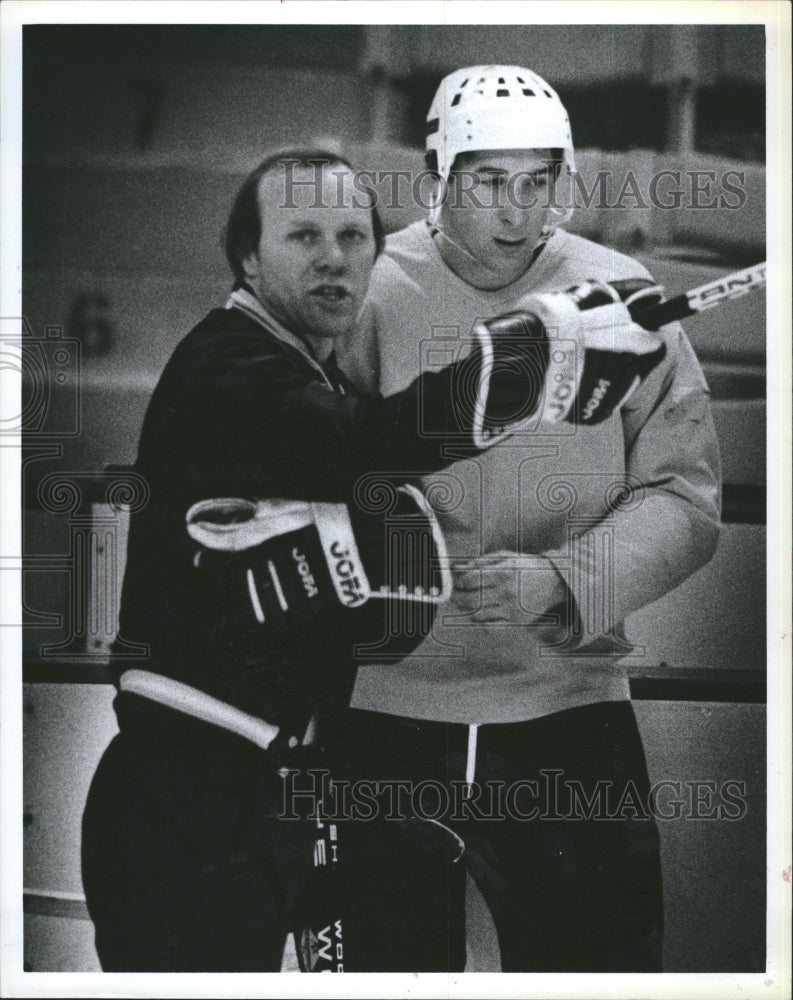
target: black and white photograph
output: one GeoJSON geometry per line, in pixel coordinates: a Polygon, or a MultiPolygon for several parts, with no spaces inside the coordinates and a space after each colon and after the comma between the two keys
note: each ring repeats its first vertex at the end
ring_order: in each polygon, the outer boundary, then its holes
{"type": "Polygon", "coordinates": [[[790,7],[783,3],[214,3],[7,2],[2,5],[2,301],[0,305],[2,812],[1,996],[720,997],[790,996],[790,426],[790,7]]]}

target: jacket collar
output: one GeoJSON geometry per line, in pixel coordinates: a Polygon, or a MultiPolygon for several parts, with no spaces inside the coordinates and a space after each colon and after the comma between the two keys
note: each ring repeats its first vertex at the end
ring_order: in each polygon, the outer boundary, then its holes
{"type": "Polygon", "coordinates": [[[266,310],[259,299],[245,287],[241,287],[232,291],[225,305],[226,310],[235,308],[256,321],[269,333],[284,343],[301,353],[316,370],[321,373],[324,380],[333,388],[332,384],[321,364],[315,359],[302,339],[287,329],[266,310]]]}

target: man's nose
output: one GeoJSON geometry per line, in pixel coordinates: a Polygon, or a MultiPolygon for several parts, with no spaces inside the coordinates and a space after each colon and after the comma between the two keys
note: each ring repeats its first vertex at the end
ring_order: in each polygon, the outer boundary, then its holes
{"type": "Polygon", "coordinates": [[[514,196],[510,196],[510,192],[503,192],[501,198],[501,203],[498,209],[498,217],[501,222],[509,226],[518,227],[524,224],[527,212],[525,206],[522,206],[516,202],[514,196]]]}
{"type": "Polygon", "coordinates": [[[315,259],[315,267],[322,270],[342,271],[346,268],[347,262],[344,252],[338,241],[334,238],[328,237],[319,244],[317,255],[315,259]]]}

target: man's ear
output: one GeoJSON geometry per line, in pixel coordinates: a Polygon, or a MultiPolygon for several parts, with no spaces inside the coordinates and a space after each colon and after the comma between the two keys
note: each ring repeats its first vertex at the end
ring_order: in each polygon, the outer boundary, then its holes
{"type": "Polygon", "coordinates": [[[242,259],[242,264],[246,278],[251,279],[255,278],[258,273],[259,267],[259,261],[258,254],[256,251],[252,251],[242,259]]]}

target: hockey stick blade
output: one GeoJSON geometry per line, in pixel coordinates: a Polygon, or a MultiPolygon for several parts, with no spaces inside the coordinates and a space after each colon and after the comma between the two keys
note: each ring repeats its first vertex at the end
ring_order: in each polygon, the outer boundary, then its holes
{"type": "Polygon", "coordinates": [[[630,311],[633,319],[647,330],[655,330],[667,324],[696,314],[742,296],[766,284],[766,263],[762,262],[745,269],[732,273],[690,290],[661,303],[647,306],[640,301],[630,311]]]}

